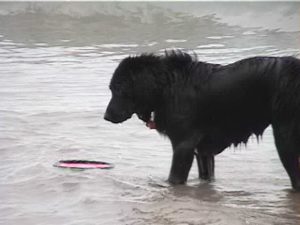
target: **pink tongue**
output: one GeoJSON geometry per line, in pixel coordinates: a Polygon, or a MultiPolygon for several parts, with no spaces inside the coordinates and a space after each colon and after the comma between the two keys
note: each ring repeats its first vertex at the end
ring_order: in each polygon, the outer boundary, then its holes
{"type": "Polygon", "coordinates": [[[151,129],[156,129],[156,125],[154,121],[148,121],[146,124],[147,127],[151,129]]]}

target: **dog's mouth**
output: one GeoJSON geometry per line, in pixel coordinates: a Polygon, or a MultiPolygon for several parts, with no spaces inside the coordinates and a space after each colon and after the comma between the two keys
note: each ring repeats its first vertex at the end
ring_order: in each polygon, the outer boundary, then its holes
{"type": "Polygon", "coordinates": [[[154,112],[150,112],[146,113],[137,113],[138,118],[145,122],[147,127],[151,129],[156,129],[156,124],[154,120],[154,112]]]}
{"type": "Polygon", "coordinates": [[[150,129],[156,129],[156,123],[153,121],[148,121],[146,124],[146,126],[150,129]]]}
{"type": "Polygon", "coordinates": [[[136,113],[139,119],[147,123],[151,118],[151,112],[142,112],[144,113],[139,112],[137,113],[136,113]]]}

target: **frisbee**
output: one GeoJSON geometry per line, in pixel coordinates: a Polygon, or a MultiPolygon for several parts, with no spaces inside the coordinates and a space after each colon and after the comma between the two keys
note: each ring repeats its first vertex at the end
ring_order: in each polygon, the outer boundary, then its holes
{"type": "Polygon", "coordinates": [[[110,169],[114,167],[112,164],[105,162],[98,161],[80,160],[61,160],[57,162],[52,166],[63,168],[80,169],[110,169]]]}

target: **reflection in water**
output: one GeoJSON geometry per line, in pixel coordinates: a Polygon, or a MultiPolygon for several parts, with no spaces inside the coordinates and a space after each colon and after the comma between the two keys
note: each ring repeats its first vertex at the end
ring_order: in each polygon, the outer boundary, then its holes
{"type": "Polygon", "coordinates": [[[202,61],[228,63],[246,57],[257,55],[299,55],[296,13],[299,8],[299,3],[278,3],[270,5],[279,21],[289,21],[289,26],[276,27],[263,20],[261,27],[253,26],[253,22],[264,19],[260,3],[244,4],[194,3],[190,7],[183,3],[170,4],[162,3],[91,3],[87,4],[63,3],[0,3],[0,134],[2,163],[0,167],[0,224],[102,224],[106,223],[121,224],[298,224],[300,212],[300,196],[291,191],[289,181],[280,163],[273,143],[272,132],[269,127],[259,144],[254,140],[248,144],[247,149],[241,146],[235,149],[229,149],[216,158],[216,180],[210,183],[198,182],[196,168],[192,170],[187,186],[171,187],[164,180],[169,172],[171,149],[169,142],[144,126],[136,117],[120,126],[114,126],[101,119],[110,96],[108,85],[112,73],[120,60],[128,55],[148,51],[161,53],[167,48],[181,48],[194,51],[202,61]],[[99,159],[113,163],[117,166],[111,171],[76,171],[53,168],[52,164],[58,159],[99,159]],[[247,9],[249,13],[244,17],[250,19],[252,24],[233,24],[232,15],[227,15],[225,10],[235,10],[238,17],[247,9]],[[249,16],[258,14],[256,18],[249,16]]]}

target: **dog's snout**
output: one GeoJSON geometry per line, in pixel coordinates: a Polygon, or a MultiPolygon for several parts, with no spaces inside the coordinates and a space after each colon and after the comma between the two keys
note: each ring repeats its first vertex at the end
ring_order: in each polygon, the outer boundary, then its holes
{"type": "Polygon", "coordinates": [[[108,121],[112,122],[112,118],[110,113],[106,111],[104,115],[104,119],[108,121]]]}
{"type": "Polygon", "coordinates": [[[130,104],[126,101],[119,98],[112,98],[107,107],[106,111],[104,115],[104,119],[110,122],[115,123],[119,123],[123,122],[131,117],[133,113],[133,111],[130,106],[130,104]]]}
{"type": "Polygon", "coordinates": [[[110,109],[107,109],[104,116],[104,119],[110,122],[115,123],[119,123],[124,121],[125,119],[123,115],[124,114],[119,113],[121,114],[119,114],[114,111],[110,109]]]}

